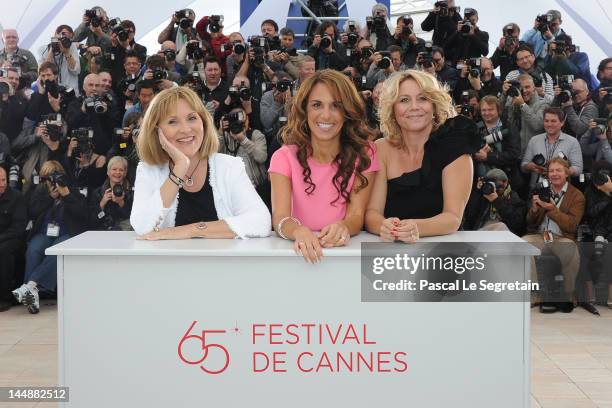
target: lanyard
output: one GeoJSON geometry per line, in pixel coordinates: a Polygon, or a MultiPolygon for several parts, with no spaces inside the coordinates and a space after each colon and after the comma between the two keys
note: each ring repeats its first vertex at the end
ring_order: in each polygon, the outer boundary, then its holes
{"type": "Polygon", "coordinates": [[[547,163],[551,160],[554,155],[555,151],[558,146],[560,142],[560,135],[559,137],[552,146],[552,150],[549,146],[548,140],[545,136],[544,143],[545,141],[546,157],[546,161],[547,163]]]}

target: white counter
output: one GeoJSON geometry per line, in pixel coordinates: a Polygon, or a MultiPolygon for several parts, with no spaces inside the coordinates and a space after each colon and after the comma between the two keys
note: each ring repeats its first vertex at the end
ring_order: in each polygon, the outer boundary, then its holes
{"type": "MultiPolygon", "coordinates": [[[[58,255],[58,286],[60,346],[60,384],[71,388],[69,407],[184,407],[197,406],[230,407],[262,406],[277,407],[381,407],[387,405],[430,407],[515,408],[529,406],[529,303],[459,303],[361,302],[361,242],[378,242],[378,238],[366,233],[352,239],[347,247],[324,250],[324,260],[313,266],[294,255],[291,243],[278,238],[237,240],[136,241],[134,232],[88,232],[47,250],[47,254],[58,255]],[[209,353],[201,364],[186,364],[179,354],[179,343],[195,320],[191,334],[201,335],[203,330],[220,330],[226,333],[206,333],[209,353]],[[254,372],[253,361],[263,369],[264,353],[271,357],[277,353],[277,371],[254,372]],[[350,335],[344,344],[332,343],[337,334],[343,339],[351,323],[360,345],[350,335]],[[333,366],[314,371],[324,352],[333,366]],[[313,324],[313,344],[307,344],[306,334],[306,325],[313,324]],[[357,358],[374,358],[373,371],[362,359],[357,373],[357,358]],[[356,359],[350,371],[344,363],[337,357],[356,359]],[[293,323],[300,342],[285,330],[293,323]],[[322,344],[316,342],[321,327],[322,344]]],[[[529,277],[527,257],[539,251],[508,232],[460,232],[449,236],[424,239],[433,242],[509,243],[506,255],[516,256],[516,270],[508,271],[522,281],[529,277]]],[[[181,345],[182,358],[192,362],[203,357],[201,341],[192,338],[181,345]]]]}

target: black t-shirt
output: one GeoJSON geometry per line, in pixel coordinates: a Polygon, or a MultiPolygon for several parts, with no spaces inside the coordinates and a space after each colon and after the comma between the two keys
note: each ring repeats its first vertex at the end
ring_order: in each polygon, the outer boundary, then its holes
{"type": "Polygon", "coordinates": [[[442,172],[445,167],[463,154],[474,154],[480,147],[480,140],[475,123],[462,115],[448,120],[442,127],[432,134],[426,144],[421,168],[392,179],[387,180],[387,195],[384,213],[385,218],[396,217],[402,219],[419,219],[430,218],[441,213],[443,208],[442,172]]]}
{"type": "Polygon", "coordinates": [[[218,217],[214,202],[213,191],[209,181],[210,169],[209,166],[204,184],[198,192],[188,192],[183,189],[179,189],[178,203],[175,221],[175,226],[187,225],[199,222],[204,222],[217,221],[218,217]]]}

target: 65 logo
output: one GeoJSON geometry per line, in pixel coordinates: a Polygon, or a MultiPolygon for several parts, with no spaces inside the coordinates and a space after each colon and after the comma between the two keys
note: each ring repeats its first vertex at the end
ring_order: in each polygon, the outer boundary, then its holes
{"type": "Polygon", "coordinates": [[[221,344],[213,343],[208,342],[210,335],[226,334],[226,330],[202,330],[200,335],[191,333],[198,321],[193,321],[189,328],[184,335],[178,345],[178,357],[185,363],[189,365],[200,365],[200,369],[206,373],[214,375],[222,373],[228,368],[230,361],[230,355],[227,349],[221,344]]]}

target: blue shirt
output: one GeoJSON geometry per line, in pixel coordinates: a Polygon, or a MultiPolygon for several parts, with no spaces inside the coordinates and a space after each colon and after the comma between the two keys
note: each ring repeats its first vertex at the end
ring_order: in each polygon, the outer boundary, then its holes
{"type": "Polygon", "coordinates": [[[135,112],[138,113],[142,113],[142,108],[139,101],[136,104],[131,107],[125,112],[122,122],[122,127],[126,128],[127,124],[127,119],[130,114],[135,112]]]}

